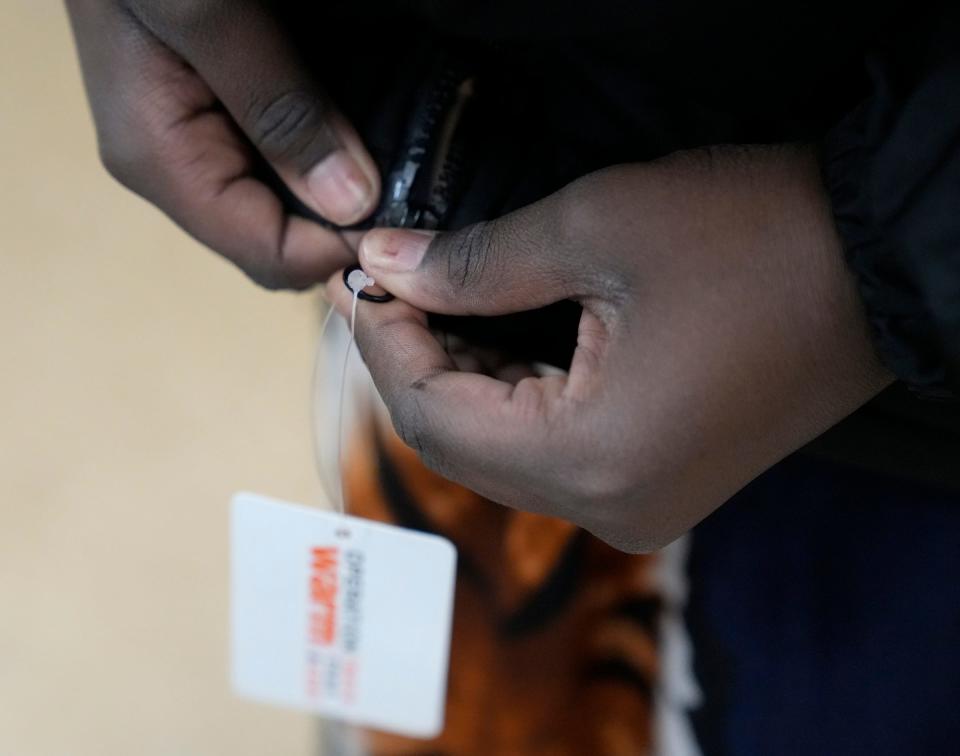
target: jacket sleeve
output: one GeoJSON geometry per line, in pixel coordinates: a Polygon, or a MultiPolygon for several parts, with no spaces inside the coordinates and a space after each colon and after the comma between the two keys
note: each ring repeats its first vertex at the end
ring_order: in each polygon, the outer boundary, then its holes
{"type": "Polygon", "coordinates": [[[824,147],[824,171],[838,226],[868,314],[878,351],[889,368],[919,394],[934,397],[960,397],[960,2],[917,4],[909,23],[895,24],[865,61],[872,93],[827,135],[824,147]]]}

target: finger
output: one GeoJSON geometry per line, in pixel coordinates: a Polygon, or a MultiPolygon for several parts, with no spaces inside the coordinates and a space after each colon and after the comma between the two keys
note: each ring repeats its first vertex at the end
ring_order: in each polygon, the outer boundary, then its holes
{"type": "Polygon", "coordinates": [[[181,55],[207,82],[253,144],[301,201],[335,224],[348,225],[365,218],[376,206],[380,187],[378,170],[353,128],[335,108],[310,72],[300,63],[284,31],[264,4],[255,0],[186,0],[164,4],[146,0],[132,2],[133,10],[156,35],[181,55]]]}
{"type": "MultiPolygon", "coordinates": [[[[399,436],[420,455],[427,466],[497,502],[543,512],[555,505],[567,475],[556,467],[560,447],[570,436],[572,427],[582,432],[585,424],[578,418],[585,404],[565,396],[566,377],[524,378],[515,385],[483,375],[460,372],[428,327],[424,313],[399,300],[386,304],[359,303],[356,326],[357,345],[384,400],[399,436]],[[542,482],[545,471],[549,482],[542,482]]],[[[349,317],[353,299],[337,276],[328,285],[328,296],[341,313],[349,317]]]]}
{"type": "Polygon", "coordinates": [[[352,260],[352,252],[338,235],[303,219],[286,214],[279,198],[253,175],[254,155],[227,113],[218,108],[215,94],[184,62],[147,32],[137,21],[112,5],[74,0],[68,2],[97,128],[102,158],[109,171],[124,184],[157,205],[189,233],[240,266],[252,278],[265,286],[301,288],[325,279],[331,272],[352,260]]]}
{"type": "Polygon", "coordinates": [[[493,375],[500,380],[515,385],[524,379],[537,377],[537,373],[532,366],[526,363],[511,362],[502,365],[494,370],[493,375]]]}
{"type": "Polygon", "coordinates": [[[389,291],[405,301],[427,311],[445,314],[495,315],[534,309],[565,299],[580,299],[609,293],[617,283],[613,273],[605,271],[602,251],[579,239],[579,235],[563,218],[567,200],[556,195],[496,220],[473,225],[460,231],[436,234],[428,232],[393,229],[376,229],[367,233],[360,242],[359,257],[364,269],[389,291]]]}

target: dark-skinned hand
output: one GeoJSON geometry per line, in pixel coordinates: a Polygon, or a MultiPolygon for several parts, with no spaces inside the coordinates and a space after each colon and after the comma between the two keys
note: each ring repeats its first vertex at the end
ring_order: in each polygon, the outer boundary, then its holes
{"type": "Polygon", "coordinates": [[[301,63],[267,2],[255,0],[67,0],[104,164],[119,181],[163,210],[190,234],[234,262],[257,282],[268,287],[304,287],[326,279],[333,270],[348,263],[355,256],[341,235],[307,219],[288,213],[277,194],[257,176],[257,163],[265,160],[303,204],[334,224],[347,225],[363,219],[376,205],[380,189],[378,172],[358,136],[324,93],[323,84],[301,63]]]}
{"type": "MultiPolygon", "coordinates": [[[[843,418],[892,380],[875,357],[857,293],[846,266],[813,151],[797,147],[713,149],[679,154],[652,163],[619,166],[585,177],[544,200],[497,220],[445,234],[380,229],[369,232],[360,243],[360,260],[367,272],[399,299],[387,304],[359,303],[357,342],[399,433],[429,467],[499,503],[566,518],[625,551],[647,551],[670,542],[714,510],[751,479],[843,418]],[[570,298],[584,305],[576,352],[568,375],[506,379],[460,369],[428,327],[425,312],[494,316],[538,307],[570,298]]],[[[343,314],[349,311],[350,295],[337,277],[328,284],[328,294],[343,314]]]]}

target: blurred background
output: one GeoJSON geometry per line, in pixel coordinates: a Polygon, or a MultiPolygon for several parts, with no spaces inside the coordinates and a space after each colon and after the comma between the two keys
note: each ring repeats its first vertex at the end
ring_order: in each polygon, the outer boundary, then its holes
{"type": "Polygon", "coordinates": [[[228,500],[233,491],[245,488],[292,500],[315,501],[320,494],[311,462],[308,396],[318,305],[312,296],[266,293],[188,238],[159,213],[112,182],[101,169],[64,10],[53,0],[1,0],[0,21],[5,43],[0,49],[0,337],[3,347],[0,386],[0,754],[13,756],[306,754],[312,752],[316,726],[309,717],[239,701],[229,691],[227,662],[228,500]]]}

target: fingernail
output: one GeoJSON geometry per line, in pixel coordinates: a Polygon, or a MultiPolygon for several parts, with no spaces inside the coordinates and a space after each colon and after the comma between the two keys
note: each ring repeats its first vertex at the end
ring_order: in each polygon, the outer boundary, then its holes
{"type": "Polygon", "coordinates": [[[432,233],[410,230],[380,230],[370,232],[362,241],[360,250],[362,258],[370,268],[388,272],[411,272],[418,268],[434,235],[432,233]]]}
{"type": "Polygon", "coordinates": [[[324,218],[338,224],[347,225],[363,218],[371,208],[373,197],[373,190],[370,182],[356,161],[346,149],[339,149],[329,155],[311,170],[307,178],[307,187],[324,218]]]}

